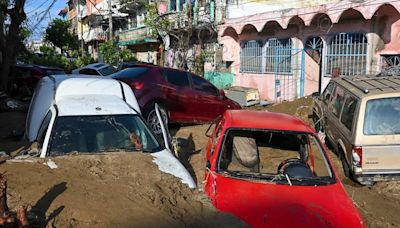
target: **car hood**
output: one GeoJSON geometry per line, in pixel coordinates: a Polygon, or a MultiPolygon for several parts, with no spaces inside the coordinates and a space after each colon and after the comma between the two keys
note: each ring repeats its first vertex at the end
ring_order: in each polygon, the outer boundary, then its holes
{"type": "Polygon", "coordinates": [[[340,183],[323,186],[293,186],[262,182],[249,181],[231,178],[222,176],[218,176],[216,182],[216,203],[217,208],[223,211],[232,213],[254,227],[363,227],[364,225],[360,215],[340,183]]]}
{"type": "Polygon", "coordinates": [[[196,188],[196,185],[193,179],[189,173],[186,169],[179,161],[169,150],[165,149],[164,150],[154,153],[150,154],[154,157],[153,162],[155,162],[158,166],[161,171],[172,175],[178,177],[181,181],[182,183],[186,184],[191,188],[196,188]]]}

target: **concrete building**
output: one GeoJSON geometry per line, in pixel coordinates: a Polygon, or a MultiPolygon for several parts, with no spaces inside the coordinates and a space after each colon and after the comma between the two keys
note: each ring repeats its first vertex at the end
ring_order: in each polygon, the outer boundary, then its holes
{"type": "Polygon", "coordinates": [[[327,0],[305,0],[301,1],[285,0],[278,1],[274,0],[256,1],[250,0],[228,0],[226,7],[226,14],[225,23],[219,26],[218,40],[223,47],[222,60],[227,64],[234,75],[232,79],[234,85],[258,88],[262,98],[277,102],[294,99],[324,89],[332,76],[341,75],[377,74],[382,68],[392,65],[399,65],[400,55],[400,1],[377,0],[373,1],[327,0]]]}

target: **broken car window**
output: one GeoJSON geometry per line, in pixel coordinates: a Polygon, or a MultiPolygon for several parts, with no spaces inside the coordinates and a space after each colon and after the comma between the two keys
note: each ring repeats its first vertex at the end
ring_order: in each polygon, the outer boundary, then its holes
{"type": "Polygon", "coordinates": [[[50,155],[60,155],[67,154],[71,152],[94,153],[98,152],[129,151],[129,152],[136,151],[154,152],[160,150],[160,145],[145,125],[140,117],[136,115],[118,115],[114,116],[66,116],[58,118],[53,132],[51,138],[50,155]]]}
{"type": "Polygon", "coordinates": [[[322,185],[334,182],[332,171],[318,140],[314,135],[306,133],[300,133],[280,131],[254,130],[234,129],[228,131],[219,159],[219,171],[236,177],[254,179],[262,179],[275,182],[281,184],[287,184],[287,178],[291,179],[291,184],[298,185],[322,185]]]}

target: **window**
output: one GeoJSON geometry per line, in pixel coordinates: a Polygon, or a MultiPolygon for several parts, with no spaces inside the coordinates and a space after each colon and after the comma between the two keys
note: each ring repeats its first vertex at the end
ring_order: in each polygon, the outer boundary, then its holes
{"type": "Polygon", "coordinates": [[[189,87],[190,84],[189,83],[188,73],[187,72],[179,71],[171,71],[165,70],[163,74],[166,76],[168,82],[178,87],[189,87]]]}
{"type": "Polygon", "coordinates": [[[106,76],[116,72],[116,69],[112,66],[108,66],[103,68],[102,68],[97,71],[99,71],[101,75],[106,76]]]}
{"type": "Polygon", "coordinates": [[[291,54],[292,48],[291,39],[271,39],[266,42],[265,47],[265,57],[266,63],[265,68],[265,72],[270,73],[292,73],[292,52],[291,54]]]}
{"type": "Polygon", "coordinates": [[[400,75],[400,54],[395,54],[393,55],[382,55],[381,58],[381,71],[379,75],[384,76],[396,76],[400,75]]]}
{"type": "Polygon", "coordinates": [[[341,117],[341,121],[347,129],[352,130],[353,121],[355,112],[357,105],[357,100],[353,97],[349,95],[348,95],[344,104],[342,113],[341,117]]]}
{"type": "Polygon", "coordinates": [[[240,55],[240,68],[241,72],[258,73],[262,73],[262,44],[258,41],[252,40],[246,42],[242,44],[240,55]]]}
{"type": "Polygon", "coordinates": [[[99,75],[99,74],[96,70],[92,69],[83,69],[79,71],[79,74],[92,75],[99,75]]]}
{"type": "Polygon", "coordinates": [[[319,142],[314,135],[305,133],[299,133],[287,131],[254,130],[238,129],[230,129],[226,135],[218,162],[218,171],[231,176],[252,180],[273,182],[277,184],[310,185],[327,185],[334,181],[331,167],[319,142]]]}
{"type": "Polygon", "coordinates": [[[193,87],[196,90],[209,94],[209,95],[218,96],[218,91],[211,83],[204,79],[196,75],[191,74],[192,77],[193,87]]]}
{"type": "Polygon", "coordinates": [[[160,145],[156,139],[139,116],[135,115],[105,115],[103,116],[62,116],[57,119],[51,138],[50,155],[63,155],[74,151],[86,153],[111,152],[131,152],[135,151],[152,152],[160,151],[160,145]]]}
{"type": "Polygon", "coordinates": [[[360,33],[354,34],[341,33],[334,36],[327,48],[326,61],[326,74],[331,76],[333,71],[337,70],[341,73],[339,74],[348,76],[366,74],[367,58],[367,52],[368,46],[367,39],[365,35],[360,33]]]}
{"type": "Polygon", "coordinates": [[[325,104],[328,104],[332,95],[333,90],[334,86],[334,83],[330,82],[332,83],[329,83],[327,87],[325,89],[322,96],[322,99],[325,104]]]}
{"type": "Polygon", "coordinates": [[[341,116],[340,115],[341,110],[344,102],[345,94],[344,89],[338,86],[337,85],[335,92],[335,96],[332,101],[332,113],[337,117],[341,116]]]}
{"type": "Polygon", "coordinates": [[[115,77],[113,76],[115,78],[122,79],[137,78],[142,75],[149,72],[150,69],[145,67],[136,67],[134,68],[127,68],[117,72],[115,75],[115,77]]]}
{"type": "Polygon", "coordinates": [[[400,115],[400,97],[395,97],[393,98],[386,98],[370,100],[368,101],[366,106],[364,122],[363,131],[365,135],[389,135],[400,134],[400,123],[398,118],[400,115]]]}

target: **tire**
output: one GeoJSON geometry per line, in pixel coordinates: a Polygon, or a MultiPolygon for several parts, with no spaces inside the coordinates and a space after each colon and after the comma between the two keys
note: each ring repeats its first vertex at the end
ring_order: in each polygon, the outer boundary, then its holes
{"type": "Polygon", "coordinates": [[[346,177],[352,180],[353,180],[353,176],[349,165],[348,164],[348,163],[346,159],[343,151],[341,150],[339,150],[339,157],[341,161],[343,168],[344,173],[346,177]]]}
{"type": "MultiPolygon", "coordinates": [[[[144,115],[146,121],[151,130],[157,135],[162,135],[161,125],[160,124],[154,107],[155,103],[151,103],[153,104],[147,106],[145,110],[144,115]]],[[[164,105],[160,104],[159,105],[159,109],[161,113],[162,117],[164,120],[166,125],[168,125],[168,113],[164,105]]]]}

